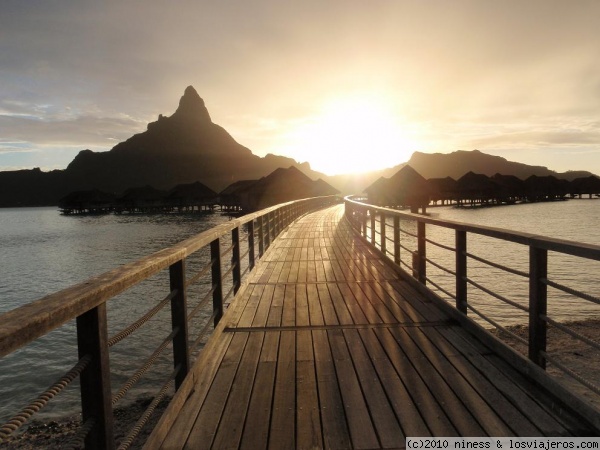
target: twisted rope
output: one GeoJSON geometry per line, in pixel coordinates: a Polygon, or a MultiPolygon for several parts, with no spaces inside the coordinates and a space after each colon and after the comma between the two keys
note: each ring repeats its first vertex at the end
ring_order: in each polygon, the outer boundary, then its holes
{"type": "Polygon", "coordinates": [[[214,311],[212,315],[208,318],[207,322],[203,327],[198,336],[194,342],[191,346],[191,349],[196,350],[196,349],[199,345],[202,339],[210,328],[210,326],[213,322],[216,316],[217,312],[218,311],[214,311]]]}
{"type": "Polygon", "coordinates": [[[597,342],[559,323],[550,318],[545,315],[542,315],[541,318],[553,326],[567,334],[586,343],[595,349],[600,350],[600,343],[597,342]]]}
{"type": "Polygon", "coordinates": [[[176,327],[165,339],[163,342],[154,352],[148,359],[144,365],[139,369],[135,373],[121,388],[117,394],[113,397],[112,402],[113,407],[119,400],[121,400],[131,387],[137,383],[141,377],[154,363],[158,357],[171,342],[173,338],[179,331],[179,327],[176,327]]]}
{"type": "Polygon", "coordinates": [[[600,388],[591,382],[572,370],[568,368],[554,358],[550,356],[545,352],[541,351],[541,355],[549,362],[564,372],[595,393],[600,395],[600,388]]]}
{"type": "Polygon", "coordinates": [[[506,298],[501,295],[494,292],[488,289],[469,278],[465,278],[467,282],[472,285],[491,296],[496,298],[512,306],[525,312],[529,312],[529,308],[522,305],[506,298]]]}
{"type": "Polygon", "coordinates": [[[485,259],[472,254],[467,252],[466,256],[490,266],[511,273],[525,278],[529,278],[529,274],[525,272],[502,265],[485,259]]]}
{"type": "Polygon", "coordinates": [[[180,370],[180,366],[178,365],[171,374],[171,375],[144,413],[127,436],[121,443],[118,448],[118,450],[127,450],[138,436],[142,429],[154,412],[159,403],[163,400],[169,388],[173,385],[175,377],[180,370]]]}
{"type": "Polygon", "coordinates": [[[474,312],[474,313],[491,324],[496,328],[502,332],[510,336],[516,340],[520,343],[526,346],[529,345],[528,341],[522,338],[501,325],[495,321],[489,318],[483,314],[471,305],[467,303],[467,308],[474,312]]]}
{"type": "Polygon", "coordinates": [[[86,437],[89,433],[96,423],[96,418],[90,417],[80,428],[77,432],[72,438],[66,445],[65,450],[78,450],[84,447],[84,442],[86,437]]]}
{"type": "Polygon", "coordinates": [[[153,308],[146,313],[146,314],[123,330],[112,337],[108,341],[108,347],[111,347],[119,342],[131,334],[138,329],[143,325],[151,318],[155,315],[170,301],[176,296],[178,292],[177,290],[173,290],[159,303],[153,308]]]}
{"type": "Polygon", "coordinates": [[[542,282],[549,286],[553,287],[562,291],[570,294],[597,304],[600,304],[600,298],[596,297],[568,287],[558,283],[552,281],[548,279],[542,279],[542,282]]]}
{"type": "Polygon", "coordinates": [[[84,355],[75,365],[72,369],[68,372],[49,388],[0,428],[0,442],[6,440],[10,435],[24,424],[30,417],[41,409],[53,398],[65,389],[75,378],[79,376],[92,359],[90,355],[84,355]]]}

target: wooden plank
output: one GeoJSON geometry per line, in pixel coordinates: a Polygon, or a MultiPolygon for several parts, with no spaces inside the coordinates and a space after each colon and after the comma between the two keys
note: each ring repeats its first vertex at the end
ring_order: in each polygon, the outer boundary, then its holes
{"type": "MultiPolygon", "coordinates": [[[[399,375],[383,347],[373,330],[359,329],[358,333],[377,373],[382,385],[386,392],[387,397],[402,428],[404,436],[430,436],[431,433],[408,389],[402,381],[399,375]]],[[[352,345],[351,352],[354,353],[352,345]]]]}
{"type": "Polygon", "coordinates": [[[361,290],[364,297],[370,304],[370,305],[377,313],[384,323],[395,323],[399,322],[398,317],[400,317],[406,320],[406,318],[399,314],[396,316],[392,313],[386,304],[376,293],[373,289],[371,283],[358,283],[357,287],[361,290]]]}
{"type": "MultiPolygon", "coordinates": [[[[456,396],[464,405],[475,418],[487,435],[492,436],[512,436],[517,431],[509,428],[504,421],[498,414],[495,409],[496,405],[492,406],[486,402],[458,370],[448,361],[447,357],[443,355],[438,351],[430,340],[417,328],[404,328],[404,333],[409,336],[414,343],[423,353],[431,365],[447,383],[456,396]]],[[[535,434],[526,434],[532,436],[539,432],[532,427],[527,432],[535,434]]],[[[525,418],[520,417],[521,420],[525,418]]]]}
{"type": "MultiPolygon", "coordinates": [[[[271,302],[265,301],[264,306],[264,311],[268,314],[266,322],[266,326],[272,327],[276,327],[281,325],[284,306],[285,285],[281,284],[278,284],[274,286],[268,286],[273,288],[272,298],[271,302]]],[[[257,321],[253,324],[256,326],[261,326],[259,321],[257,321]]]]}
{"type": "MultiPolygon", "coordinates": [[[[296,387],[296,353],[295,349],[296,345],[295,333],[290,331],[282,331],[281,335],[277,363],[277,370],[272,408],[272,418],[270,426],[269,449],[289,449],[294,448],[295,434],[296,387]]],[[[267,446],[248,446],[249,449],[267,448],[267,446]]]]}
{"type": "Polygon", "coordinates": [[[374,329],[373,331],[378,338],[386,354],[399,376],[427,426],[432,436],[460,436],[459,432],[449,419],[446,412],[440,405],[435,397],[411,363],[409,358],[402,350],[388,329],[374,329]]]}
{"type": "Polygon", "coordinates": [[[347,348],[344,336],[341,330],[329,330],[327,333],[335,366],[338,381],[352,442],[353,448],[360,449],[376,448],[380,447],[375,428],[370,416],[362,390],[355,371],[353,363],[347,348]]]}
{"type": "Polygon", "coordinates": [[[373,306],[360,288],[359,283],[355,283],[350,289],[350,285],[340,285],[340,289],[345,299],[349,299],[353,296],[356,302],[349,300],[349,307],[355,323],[364,323],[376,324],[383,323],[383,321],[373,306]],[[358,309],[350,306],[355,304],[358,309]],[[364,317],[364,322],[362,320],[361,313],[364,317]]]}
{"type": "Polygon", "coordinates": [[[332,284],[322,285],[327,289],[330,298],[335,310],[338,320],[338,324],[353,324],[354,322],[353,318],[350,312],[347,304],[345,299],[342,295],[339,288],[339,284],[332,284]]]}
{"type": "Polygon", "coordinates": [[[307,285],[303,285],[299,284],[299,285],[294,286],[295,292],[295,325],[300,326],[308,326],[310,323],[309,309],[307,293],[307,285]]]}
{"type": "Polygon", "coordinates": [[[348,428],[334,364],[332,358],[326,331],[322,330],[312,331],[319,398],[319,402],[321,407],[321,419],[323,431],[323,443],[325,448],[338,449],[346,449],[351,448],[351,441],[348,428]]]}
{"type": "Polygon", "coordinates": [[[336,299],[334,303],[337,305],[337,302],[343,302],[351,318],[343,320],[347,323],[364,324],[368,324],[369,322],[366,317],[356,298],[352,289],[349,284],[344,284],[340,283],[330,287],[332,294],[336,299]]]}
{"type": "Polygon", "coordinates": [[[244,350],[240,363],[228,396],[222,394],[227,398],[227,402],[221,415],[221,419],[216,432],[213,444],[214,448],[236,448],[239,446],[247,413],[248,408],[257,370],[258,362],[264,337],[264,333],[250,333],[247,339],[247,344],[244,350]]]}
{"type": "Polygon", "coordinates": [[[340,323],[337,316],[330,294],[326,284],[317,284],[317,289],[321,308],[323,315],[325,325],[336,325],[340,323]]]}
{"type": "MultiPolygon", "coordinates": [[[[436,328],[430,327],[424,327],[418,331],[425,335],[432,343],[435,347],[434,352],[439,352],[435,359],[440,361],[444,355],[455,368],[455,369],[471,386],[497,413],[510,428],[513,435],[526,436],[536,436],[541,435],[540,430],[517,408],[511,403],[507,399],[497,387],[496,387],[463,356],[459,350],[449,344],[436,328]]],[[[412,336],[413,332],[409,330],[406,331],[412,336]]]]}
{"type": "MultiPolygon", "coordinates": [[[[274,298],[275,290],[275,286],[271,285],[266,285],[259,300],[256,310],[256,313],[252,319],[251,326],[256,327],[261,327],[266,325],[269,315],[271,311],[271,306],[274,298]]],[[[244,326],[243,324],[248,322],[242,322],[240,319],[238,326],[244,326]]],[[[277,310],[281,313],[281,307],[277,310]]]]}
{"type": "Polygon", "coordinates": [[[264,339],[251,396],[240,446],[241,449],[254,449],[267,448],[268,444],[273,395],[277,365],[277,356],[279,345],[280,333],[274,332],[265,333],[264,339]]]}
{"type": "Polygon", "coordinates": [[[323,448],[323,442],[319,401],[313,348],[312,335],[311,331],[307,330],[303,330],[296,333],[297,338],[296,371],[296,386],[297,406],[296,410],[297,422],[297,435],[296,448],[301,449],[312,449],[323,448]]]}
{"type": "MultiPolygon", "coordinates": [[[[183,448],[187,450],[210,447],[217,430],[222,415],[226,405],[227,398],[232,386],[244,348],[249,337],[249,333],[235,333],[232,339],[230,346],[221,363],[199,412],[198,416],[183,448]]],[[[164,441],[163,448],[181,448],[179,441],[179,437],[170,432],[169,439],[164,441]],[[169,447],[167,444],[174,440],[173,446],[169,447]]]]}
{"type": "Polygon", "coordinates": [[[461,354],[482,374],[482,378],[488,379],[507,399],[513,405],[535,423],[536,427],[540,429],[543,435],[549,436],[556,435],[568,435],[566,428],[542,406],[538,402],[535,397],[536,388],[527,389],[527,385],[523,383],[521,374],[512,371],[506,363],[497,359],[492,362],[487,349],[483,352],[476,346],[477,342],[467,333],[452,329],[439,329],[438,331],[453,347],[461,349],[461,354]]]}
{"type": "Polygon", "coordinates": [[[257,308],[266,286],[260,285],[249,285],[248,291],[250,292],[248,299],[243,308],[236,316],[228,317],[226,319],[230,327],[241,326],[250,326],[256,314],[257,308]]]}
{"type": "Polygon", "coordinates": [[[306,286],[308,306],[309,310],[310,325],[324,325],[324,321],[323,314],[319,297],[316,284],[307,284],[306,286]]]}
{"type": "Polygon", "coordinates": [[[292,284],[285,286],[285,293],[283,301],[283,313],[281,319],[281,326],[294,326],[296,323],[296,286],[292,284]]]}
{"type": "Polygon", "coordinates": [[[298,281],[298,275],[300,266],[300,262],[299,259],[297,259],[293,261],[292,260],[288,277],[285,281],[289,283],[294,283],[298,281]]]}
{"type": "Polygon", "coordinates": [[[387,397],[385,390],[379,377],[363,344],[360,336],[357,330],[344,330],[343,334],[348,347],[348,351],[351,356],[365,398],[382,446],[384,448],[397,448],[403,445],[406,437],[403,432],[387,397]]]}
{"type": "Polygon", "coordinates": [[[269,283],[273,283],[271,284],[277,283],[278,280],[282,270],[283,270],[284,265],[284,261],[279,261],[275,263],[275,266],[270,276],[267,281],[269,283]]]}
{"type": "Polygon", "coordinates": [[[486,433],[469,410],[454,393],[445,378],[437,372],[431,362],[422,356],[422,352],[410,339],[403,329],[388,329],[398,342],[400,347],[405,354],[409,355],[411,363],[419,374],[424,380],[428,388],[443,407],[448,417],[462,436],[484,436],[486,433]]]}

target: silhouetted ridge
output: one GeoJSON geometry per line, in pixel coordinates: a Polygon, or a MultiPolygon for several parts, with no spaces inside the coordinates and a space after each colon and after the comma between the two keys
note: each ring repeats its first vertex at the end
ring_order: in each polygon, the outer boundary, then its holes
{"type": "Polygon", "coordinates": [[[199,121],[200,122],[212,122],[208,111],[203,100],[192,86],[188,86],[180,100],[179,105],[172,117],[178,119],[199,121]]]}

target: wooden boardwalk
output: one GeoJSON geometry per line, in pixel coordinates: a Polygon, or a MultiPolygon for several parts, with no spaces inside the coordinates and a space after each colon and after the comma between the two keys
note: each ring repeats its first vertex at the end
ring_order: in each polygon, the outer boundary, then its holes
{"type": "Polygon", "coordinates": [[[145,448],[186,449],[223,448],[272,449],[299,449],[328,448],[347,449],[404,448],[406,436],[565,436],[581,434],[579,422],[568,414],[556,415],[552,399],[463,329],[429,301],[422,298],[353,233],[343,216],[343,206],[337,206],[303,217],[276,239],[221,321],[197,363],[189,387],[177,395],[147,443],[145,448]]]}

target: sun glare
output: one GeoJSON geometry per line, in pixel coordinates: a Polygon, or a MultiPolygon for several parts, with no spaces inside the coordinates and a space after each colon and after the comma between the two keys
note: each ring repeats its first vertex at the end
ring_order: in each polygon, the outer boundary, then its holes
{"type": "Polygon", "coordinates": [[[362,97],[351,97],[331,102],[323,107],[320,113],[299,126],[288,135],[288,154],[300,161],[308,161],[313,169],[323,172],[329,175],[362,172],[388,167],[405,162],[416,149],[416,143],[407,132],[407,127],[394,114],[390,105],[381,98],[364,96],[362,97]]]}

